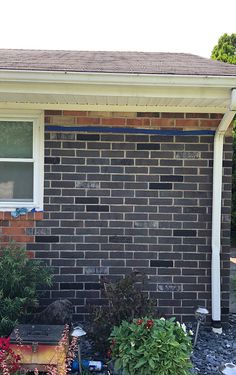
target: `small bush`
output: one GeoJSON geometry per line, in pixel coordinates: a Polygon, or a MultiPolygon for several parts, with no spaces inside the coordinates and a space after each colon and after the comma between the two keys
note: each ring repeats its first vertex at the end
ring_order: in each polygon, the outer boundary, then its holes
{"type": "Polygon", "coordinates": [[[114,327],[110,337],[111,347],[110,355],[115,365],[115,370],[122,370],[127,375],[190,375],[189,369],[192,367],[190,360],[191,348],[191,339],[186,329],[185,324],[181,325],[172,318],[166,321],[164,318],[153,320],[147,317],[143,319],[136,319],[131,322],[123,321],[119,327],[114,327]]]}
{"type": "Polygon", "coordinates": [[[94,343],[96,350],[103,354],[106,353],[108,346],[108,339],[114,326],[121,324],[122,320],[131,321],[136,317],[148,315],[153,317],[158,315],[153,301],[146,296],[142,291],[145,279],[141,273],[132,273],[124,278],[115,283],[103,283],[102,286],[105,298],[107,297],[108,305],[97,307],[93,307],[90,316],[90,323],[91,328],[88,332],[94,343]]]}
{"type": "Polygon", "coordinates": [[[11,244],[8,248],[1,249],[0,264],[0,336],[4,336],[9,335],[17,322],[28,316],[38,304],[38,289],[43,286],[51,286],[52,282],[52,274],[51,270],[39,261],[29,258],[25,250],[11,244]]]}

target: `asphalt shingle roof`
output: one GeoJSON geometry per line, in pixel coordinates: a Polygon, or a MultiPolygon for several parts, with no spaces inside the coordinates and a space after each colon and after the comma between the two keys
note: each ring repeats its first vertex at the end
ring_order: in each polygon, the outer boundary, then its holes
{"type": "Polygon", "coordinates": [[[83,51],[36,50],[26,50],[0,49],[0,70],[11,70],[44,71],[80,72],[111,73],[146,74],[175,75],[227,76],[236,76],[236,65],[226,64],[222,62],[215,61],[191,54],[179,53],[164,53],[156,52],[152,53],[146,52],[105,52],[83,51]]]}

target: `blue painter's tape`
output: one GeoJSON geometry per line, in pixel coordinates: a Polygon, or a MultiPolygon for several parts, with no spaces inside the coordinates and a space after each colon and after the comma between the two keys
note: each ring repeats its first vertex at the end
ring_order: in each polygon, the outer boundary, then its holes
{"type": "Polygon", "coordinates": [[[63,131],[72,132],[91,132],[98,133],[96,132],[105,133],[115,133],[142,134],[177,135],[214,135],[216,131],[208,130],[195,130],[191,131],[173,130],[166,130],[144,129],[135,128],[113,127],[91,126],[74,126],[70,127],[53,125],[46,125],[45,128],[46,131],[54,131],[65,132],[63,131]]]}

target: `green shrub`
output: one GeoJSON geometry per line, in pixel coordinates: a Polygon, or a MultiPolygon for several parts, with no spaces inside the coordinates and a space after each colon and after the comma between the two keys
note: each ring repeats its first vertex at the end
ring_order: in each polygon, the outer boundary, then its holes
{"type": "Polygon", "coordinates": [[[145,278],[141,273],[135,273],[135,272],[114,283],[103,283],[102,285],[104,297],[107,299],[108,305],[92,307],[90,318],[90,328],[88,333],[93,340],[96,350],[103,354],[108,350],[108,338],[114,326],[119,324],[124,320],[131,321],[136,317],[148,315],[151,316],[158,316],[154,302],[150,299],[142,292],[144,284],[145,278]]]}
{"type": "Polygon", "coordinates": [[[16,323],[24,318],[27,319],[28,316],[38,304],[38,288],[45,286],[51,286],[52,282],[52,274],[50,269],[40,262],[28,257],[26,250],[10,244],[9,247],[1,249],[0,264],[0,336],[6,336],[11,332],[16,323]]]}
{"type": "Polygon", "coordinates": [[[190,361],[191,347],[191,339],[184,324],[180,325],[174,318],[167,320],[163,318],[153,320],[147,317],[143,319],[136,319],[131,322],[123,321],[119,327],[114,327],[110,337],[111,347],[111,357],[115,365],[115,370],[121,370],[127,375],[187,375],[191,373],[189,371],[192,366],[190,361]]]}

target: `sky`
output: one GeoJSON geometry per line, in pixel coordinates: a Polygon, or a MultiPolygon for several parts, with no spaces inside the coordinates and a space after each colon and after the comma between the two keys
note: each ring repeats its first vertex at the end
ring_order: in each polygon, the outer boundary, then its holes
{"type": "Polygon", "coordinates": [[[236,33],[236,0],[0,0],[1,7],[0,18],[0,48],[41,49],[117,51],[178,52],[190,53],[206,57],[210,57],[212,49],[222,34],[227,33],[236,33]]]}

